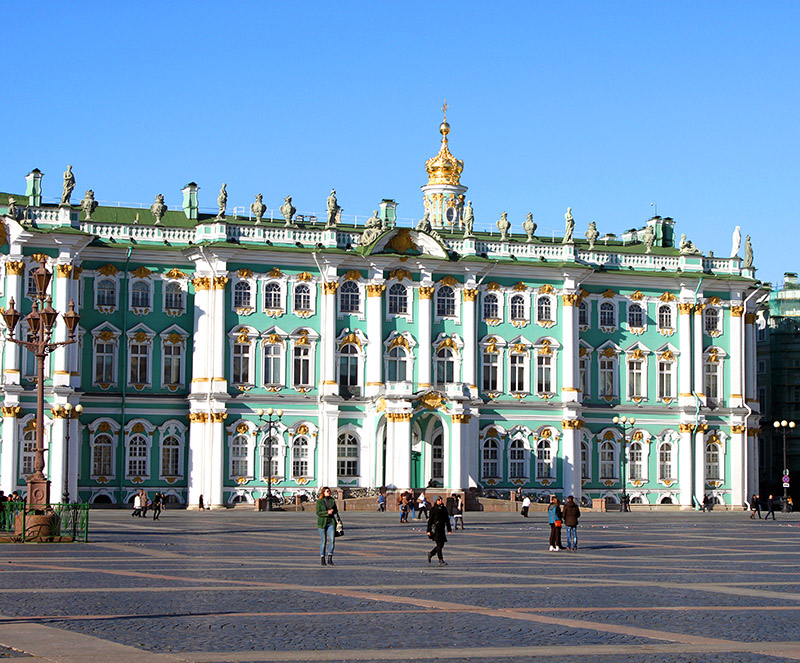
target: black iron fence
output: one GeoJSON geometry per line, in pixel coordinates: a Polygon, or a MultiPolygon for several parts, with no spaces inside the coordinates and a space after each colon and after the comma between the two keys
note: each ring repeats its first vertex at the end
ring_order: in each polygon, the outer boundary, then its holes
{"type": "Polygon", "coordinates": [[[88,542],[89,516],[89,505],[76,503],[60,504],[52,504],[48,507],[38,512],[27,509],[25,502],[4,502],[0,514],[0,532],[9,533],[18,541],[23,542],[38,534],[38,520],[43,515],[51,515],[48,521],[49,536],[56,540],[68,537],[75,541],[88,542]]]}

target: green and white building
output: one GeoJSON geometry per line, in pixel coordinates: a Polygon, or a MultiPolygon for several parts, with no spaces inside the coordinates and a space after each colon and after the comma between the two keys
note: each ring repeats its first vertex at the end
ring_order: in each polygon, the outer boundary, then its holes
{"type": "MultiPolygon", "coordinates": [[[[363,223],[325,228],[325,219],[266,213],[259,224],[248,214],[204,214],[198,207],[198,185],[183,188],[183,204],[157,219],[148,207],[43,204],[41,171],[28,174],[25,194],[0,194],[0,305],[13,300],[24,315],[31,310],[32,271],[42,260],[55,275],[50,285],[54,306],[63,311],[73,299],[80,313],[79,342],[50,354],[45,377],[47,469],[54,499],[64,493],[91,503],[128,503],[138,489],[161,490],[180,504],[225,506],[266,495],[270,435],[274,489],[287,495],[328,485],[344,489],[440,486],[445,489],[544,492],[619,500],[623,466],[632,503],[692,505],[708,493],[718,503],[738,508],[756,485],[759,412],[756,399],[754,305],[760,286],[740,258],[719,258],[675,249],[672,218],[651,218],[644,228],[588,242],[462,230],[463,164],[448,151],[448,125],[443,122],[440,152],[426,163],[428,182],[421,188],[431,230],[404,226],[396,220],[394,202],[385,199],[365,244],[363,223]],[[276,429],[260,425],[259,408],[284,411],[276,429]],[[636,417],[625,444],[614,416],[636,417]],[[80,417],[69,416],[65,404],[84,406],[80,417]],[[646,231],[653,240],[650,252],[642,241],[646,231]]],[[[33,465],[36,373],[30,352],[1,340],[3,409],[0,489],[23,492],[33,465]]],[[[64,340],[67,331],[59,320],[54,338],[64,340]]]]}

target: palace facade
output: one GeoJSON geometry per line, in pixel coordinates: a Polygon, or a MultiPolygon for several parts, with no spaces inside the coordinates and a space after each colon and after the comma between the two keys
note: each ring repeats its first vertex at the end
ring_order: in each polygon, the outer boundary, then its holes
{"type": "MultiPolygon", "coordinates": [[[[532,233],[475,231],[460,179],[464,165],[450,153],[445,121],[439,153],[426,163],[428,182],[422,188],[426,215],[416,228],[399,225],[390,199],[365,226],[346,225],[333,211],[331,221],[285,213],[230,215],[221,196],[219,215],[199,211],[197,184],[186,185],[180,209],[96,206],[88,193],[80,205],[42,203],[43,174],[36,169],[27,176],[25,195],[0,194],[1,304],[29,313],[35,285],[30,273],[42,262],[54,273],[50,288],[54,306],[63,312],[72,299],[81,315],[78,342],[55,350],[48,358],[45,377],[47,469],[55,502],[61,494],[92,503],[127,504],[138,489],[160,490],[180,504],[222,506],[263,497],[271,474],[275,491],[288,495],[327,484],[350,492],[379,486],[525,492],[620,499],[623,477],[632,503],[693,505],[708,494],[718,503],[738,508],[755,488],[758,476],[759,407],[756,399],[754,309],[760,285],[740,258],[718,258],[675,247],[673,219],[656,217],[620,236],[545,238],[532,233]],[[272,427],[257,413],[270,407],[283,413],[272,427]],[[613,418],[636,418],[624,431],[613,418]]],[[[2,340],[2,433],[0,489],[23,492],[34,463],[36,373],[33,355],[18,345],[2,340]]],[[[54,340],[65,340],[67,331],[59,320],[54,340]]]]}

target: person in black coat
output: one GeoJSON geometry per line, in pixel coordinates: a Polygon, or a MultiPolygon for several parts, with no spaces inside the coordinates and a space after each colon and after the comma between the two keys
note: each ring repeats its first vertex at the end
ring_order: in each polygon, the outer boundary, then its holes
{"type": "Polygon", "coordinates": [[[771,493],[767,502],[768,510],[767,514],[765,515],[764,520],[768,520],[771,514],[774,521],[775,519],[775,501],[774,497],[771,493]]]}
{"type": "Polygon", "coordinates": [[[446,532],[452,532],[447,509],[444,504],[441,496],[437,496],[434,506],[431,509],[427,524],[427,534],[436,544],[434,548],[427,553],[427,559],[429,564],[434,555],[438,556],[439,565],[447,565],[443,558],[442,550],[445,543],[447,541],[446,532]]]}

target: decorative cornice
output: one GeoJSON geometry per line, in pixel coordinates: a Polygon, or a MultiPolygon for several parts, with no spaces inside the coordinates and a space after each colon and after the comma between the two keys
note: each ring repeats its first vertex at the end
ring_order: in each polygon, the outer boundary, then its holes
{"type": "Polygon", "coordinates": [[[690,314],[694,307],[692,303],[683,302],[685,303],[679,303],[678,306],[679,313],[683,315],[690,314]]]}
{"type": "Polygon", "coordinates": [[[412,413],[402,412],[390,412],[385,415],[388,422],[410,422],[412,418],[412,413]]]}
{"type": "Polygon", "coordinates": [[[208,414],[204,412],[189,412],[188,416],[190,423],[206,423],[208,420],[208,414]]]}
{"type": "Polygon", "coordinates": [[[196,291],[211,290],[211,281],[210,277],[198,276],[191,280],[191,282],[194,287],[196,291]]]}
{"type": "Polygon", "coordinates": [[[223,423],[228,416],[228,412],[213,412],[209,414],[209,419],[211,423],[223,423]]]}
{"type": "Polygon", "coordinates": [[[695,426],[692,424],[684,423],[679,424],[679,429],[680,433],[692,433],[694,430],[695,426]]]}

